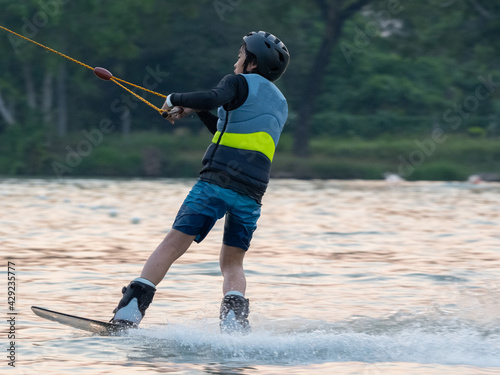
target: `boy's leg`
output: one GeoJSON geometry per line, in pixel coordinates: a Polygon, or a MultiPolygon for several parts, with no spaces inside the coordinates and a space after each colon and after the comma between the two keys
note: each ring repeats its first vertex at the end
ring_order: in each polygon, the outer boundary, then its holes
{"type": "Polygon", "coordinates": [[[165,238],[151,255],[142,270],[141,277],[148,280],[157,285],[162,281],[173,262],[186,252],[189,247],[192,243],[195,237],[194,235],[188,235],[174,229],[172,229],[165,238]]]}
{"type": "Polygon", "coordinates": [[[246,251],[249,247],[253,233],[257,226],[256,224],[261,212],[261,204],[247,196],[235,193],[231,198],[229,206],[231,207],[226,214],[224,229],[223,244],[220,256],[220,265],[224,280],[223,287],[224,297],[221,304],[220,315],[220,328],[222,333],[249,333],[251,330],[248,319],[249,311],[249,300],[244,297],[246,289],[246,280],[243,267],[243,262],[246,251]]]}
{"type": "Polygon", "coordinates": [[[246,289],[246,280],[243,267],[243,261],[246,251],[240,248],[226,245],[223,245],[221,250],[220,259],[220,265],[224,280],[223,285],[223,289],[224,297],[221,304],[220,313],[220,328],[222,333],[249,333],[251,330],[248,320],[249,308],[249,300],[244,298],[244,294],[246,289]]]}
{"type": "Polygon", "coordinates": [[[246,290],[246,279],[243,267],[243,262],[246,251],[237,247],[222,245],[219,262],[222,274],[224,279],[223,286],[223,294],[225,295],[231,291],[236,291],[244,295],[246,290]]]}
{"type": "Polygon", "coordinates": [[[187,235],[172,228],[163,241],[151,255],[145,265],[140,277],[131,282],[128,286],[123,288],[123,296],[114,312],[113,322],[129,325],[138,325],[142,319],[154,296],[157,286],[161,281],[174,261],[180,257],[188,249],[195,237],[191,235],[187,235]]]}

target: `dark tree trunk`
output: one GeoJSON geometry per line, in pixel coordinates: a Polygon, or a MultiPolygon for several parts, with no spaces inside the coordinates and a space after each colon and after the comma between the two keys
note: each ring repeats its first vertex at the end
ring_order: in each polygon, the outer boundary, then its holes
{"type": "Polygon", "coordinates": [[[334,47],[336,46],[341,35],[342,28],[345,21],[360,10],[364,5],[368,4],[371,0],[360,0],[343,9],[342,8],[344,0],[316,0],[317,4],[324,15],[325,27],[321,45],[312,65],[304,90],[301,104],[298,115],[298,120],[294,136],[294,142],[293,151],[296,156],[308,156],[309,152],[309,142],[311,131],[312,120],[315,110],[315,103],[321,92],[322,86],[322,81],[330,62],[334,47]]]}
{"type": "Polygon", "coordinates": [[[319,51],[314,60],[304,91],[302,104],[299,109],[298,124],[295,134],[294,145],[294,153],[299,156],[306,156],[310,153],[308,145],[312,119],[314,112],[314,104],[320,92],[322,79],[330,60],[333,49],[340,35],[340,14],[338,1],[327,6],[326,21],[325,29],[321,46],[319,51]]]}

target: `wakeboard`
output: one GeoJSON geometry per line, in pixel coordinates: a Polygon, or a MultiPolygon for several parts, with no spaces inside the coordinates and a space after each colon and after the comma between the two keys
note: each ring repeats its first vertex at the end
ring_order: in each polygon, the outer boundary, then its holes
{"type": "Polygon", "coordinates": [[[90,319],[72,315],[50,310],[40,307],[32,306],[31,309],[39,317],[72,327],[105,336],[113,335],[126,330],[128,327],[119,324],[90,319]]]}

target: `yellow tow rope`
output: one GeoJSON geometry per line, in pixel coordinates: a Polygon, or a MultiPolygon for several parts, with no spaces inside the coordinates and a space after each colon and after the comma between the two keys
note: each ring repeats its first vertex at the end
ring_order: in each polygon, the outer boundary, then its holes
{"type": "Polygon", "coordinates": [[[64,54],[46,46],[22,35],[15,32],[1,25],[0,24],[0,28],[21,38],[39,46],[49,51],[65,58],[80,65],[89,69],[93,71],[95,75],[104,80],[110,80],[133,95],[146,104],[157,111],[161,114],[166,111],[162,110],[142,97],[120,83],[120,82],[142,90],[161,97],[166,99],[166,95],[156,92],[135,84],[131,83],[119,78],[113,76],[110,72],[103,68],[98,67],[94,68],[86,64],[64,54]]]}

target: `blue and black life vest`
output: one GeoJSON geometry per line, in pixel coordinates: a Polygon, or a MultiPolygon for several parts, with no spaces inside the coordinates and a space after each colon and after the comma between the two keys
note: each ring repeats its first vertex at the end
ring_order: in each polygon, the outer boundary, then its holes
{"type": "Polygon", "coordinates": [[[229,188],[249,196],[260,202],[269,182],[271,165],[280,136],[288,116],[288,108],[286,99],[280,91],[272,82],[257,74],[244,74],[248,84],[249,94],[243,105],[232,111],[226,111],[223,107],[219,107],[217,130],[202,160],[203,168],[200,173],[200,180],[211,182],[225,188],[229,188]]]}

